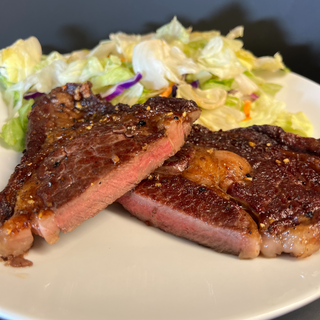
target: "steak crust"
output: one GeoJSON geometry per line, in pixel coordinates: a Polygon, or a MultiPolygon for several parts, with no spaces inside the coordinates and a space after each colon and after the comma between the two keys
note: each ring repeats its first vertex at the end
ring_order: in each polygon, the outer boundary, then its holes
{"type": "Polygon", "coordinates": [[[118,200],[130,213],[147,224],[159,228],[164,231],[214,249],[219,252],[229,253],[237,255],[241,258],[254,258],[259,254],[260,248],[260,236],[258,232],[257,227],[250,215],[218,188],[212,187],[209,188],[185,178],[180,175],[175,176],[161,176],[156,180],[143,180],[133,191],[129,191],[118,200]]]}
{"type": "Polygon", "coordinates": [[[281,128],[268,125],[214,132],[199,125],[194,125],[183,149],[157,169],[159,184],[144,180],[132,191],[118,199],[131,213],[140,219],[163,230],[211,247],[216,250],[236,254],[243,258],[252,258],[261,253],[268,257],[275,257],[283,252],[298,257],[306,257],[320,249],[320,143],[317,139],[300,137],[293,134],[284,132],[281,128]],[[202,195],[189,188],[191,181],[196,184],[196,188],[206,190],[202,195]],[[233,210],[227,209],[226,201],[232,204],[233,210]],[[180,224],[181,216],[188,222],[180,224]],[[180,184],[174,183],[179,175],[180,184]],[[157,220],[161,210],[161,223],[157,220]],[[152,207],[156,208],[157,214],[153,214],[152,207]],[[163,184],[163,180],[172,182],[163,184]],[[241,165],[241,158],[245,161],[241,165]],[[209,195],[207,188],[211,190],[209,195]]]}
{"type": "Polygon", "coordinates": [[[20,163],[10,178],[7,186],[0,194],[0,255],[6,257],[23,253],[30,248],[33,240],[32,232],[44,237],[49,244],[58,241],[60,231],[66,232],[70,231],[87,219],[95,215],[133,187],[175,153],[179,150],[191,128],[191,123],[199,117],[200,111],[194,102],[179,99],[158,97],[149,99],[145,104],[131,106],[120,104],[114,106],[98,96],[92,95],[90,82],[82,85],[72,84],[57,88],[37,101],[30,112],[25,151],[20,163]]]}
{"type": "Polygon", "coordinates": [[[177,154],[169,159],[146,180],[142,181],[136,188],[122,196],[118,201],[132,214],[147,224],[161,229],[166,232],[191,240],[220,252],[231,253],[237,255],[241,258],[254,258],[259,254],[261,239],[256,224],[249,214],[226,193],[227,187],[235,181],[242,180],[247,173],[251,171],[251,167],[247,161],[234,153],[226,151],[214,150],[210,145],[202,146],[201,137],[196,141],[189,140],[177,154]]]}
{"type": "Polygon", "coordinates": [[[291,133],[287,133],[278,127],[265,125],[263,126],[254,126],[247,128],[240,128],[227,131],[212,132],[204,127],[195,126],[188,140],[195,143],[200,140],[202,145],[208,145],[219,150],[227,150],[235,153],[246,159],[252,168],[249,178],[232,183],[226,191],[251,214],[257,222],[262,239],[261,253],[268,257],[274,257],[284,252],[297,257],[307,257],[320,248],[320,152],[320,141],[313,138],[304,138],[291,133]]]}

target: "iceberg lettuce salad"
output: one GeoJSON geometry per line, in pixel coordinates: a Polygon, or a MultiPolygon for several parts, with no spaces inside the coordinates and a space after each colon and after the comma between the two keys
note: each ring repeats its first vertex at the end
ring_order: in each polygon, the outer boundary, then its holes
{"type": "Polygon", "coordinates": [[[122,32],[111,34],[108,40],[101,41],[93,50],[81,50],[66,54],[55,52],[43,56],[41,45],[35,37],[17,41],[11,46],[0,51],[0,104],[4,104],[8,111],[8,118],[1,131],[0,135],[7,145],[19,151],[24,149],[24,137],[27,126],[27,116],[35,98],[69,82],[80,82],[91,81],[93,91],[115,104],[120,102],[128,104],[143,103],[149,98],[157,95],[178,97],[194,100],[203,111],[197,122],[213,130],[226,130],[241,126],[245,127],[255,124],[268,124],[281,126],[284,130],[306,136],[312,136],[312,125],[302,111],[294,114],[287,111],[284,103],[274,98],[281,86],[274,83],[269,83],[255,74],[255,70],[266,70],[272,72],[280,70],[288,72],[278,52],[273,56],[257,57],[243,48],[243,43],[240,39],[243,35],[244,29],[241,25],[230,31],[226,36],[222,36],[219,31],[195,32],[190,28],[186,28],[174,17],[172,21],[152,33],[145,35],[129,35],[122,32]]]}

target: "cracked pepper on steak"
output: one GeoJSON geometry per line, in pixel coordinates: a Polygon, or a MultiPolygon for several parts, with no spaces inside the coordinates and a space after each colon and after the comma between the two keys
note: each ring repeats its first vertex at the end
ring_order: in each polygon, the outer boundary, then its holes
{"type": "Polygon", "coordinates": [[[131,214],[146,222],[165,231],[191,240],[221,252],[233,253],[241,258],[255,258],[260,252],[269,258],[285,252],[297,257],[306,257],[319,250],[320,244],[320,141],[313,138],[305,138],[289,133],[284,132],[281,128],[267,125],[214,132],[202,126],[194,125],[185,145],[177,154],[168,160],[151,176],[118,200],[131,214]]]}
{"type": "Polygon", "coordinates": [[[32,233],[42,236],[49,243],[55,243],[59,238],[59,231],[69,232],[86,220],[92,217],[133,187],[158,167],[168,158],[177,152],[183,144],[192,124],[200,116],[200,110],[194,102],[181,99],[155,97],[140,105],[129,106],[122,104],[114,106],[98,95],[92,95],[90,82],[81,85],[71,84],[56,88],[35,103],[30,113],[24,155],[12,174],[6,187],[0,194],[0,257],[17,256],[27,251],[33,243],[32,233]]]}

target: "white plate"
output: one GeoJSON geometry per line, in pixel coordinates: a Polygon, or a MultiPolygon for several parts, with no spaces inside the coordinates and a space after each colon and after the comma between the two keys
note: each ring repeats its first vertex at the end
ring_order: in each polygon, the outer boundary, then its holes
{"type": "MultiPolygon", "coordinates": [[[[39,237],[28,256],[34,263],[32,268],[14,269],[0,264],[0,316],[17,319],[66,320],[108,319],[171,320],[205,319],[215,320],[268,319],[281,315],[304,305],[320,296],[320,251],[307,259],[299,260],[285,256],[274,259],[259,258],[252,260],[241,260],[231,255],[219,254],[211,250],[167,234],[154,228],[148,227],[128,214],[120,205],[114,204],[69,234],[63,235],[57,244],[51,246],[39,237]]],[[[290,74],[282,78],[277,78],[277,82],[286,85],[278,97],[287,102],[289,109],[293,111],[303,110],[316,125],[320,115],[320,86],[295,74],[290,74]]],[[[0,188],[4,187],[8,178],[19,158],[16,153],[0,148],[0,188]]],[[[320,125],[315,130],[315,136],[320,137],[320,125]]]]}

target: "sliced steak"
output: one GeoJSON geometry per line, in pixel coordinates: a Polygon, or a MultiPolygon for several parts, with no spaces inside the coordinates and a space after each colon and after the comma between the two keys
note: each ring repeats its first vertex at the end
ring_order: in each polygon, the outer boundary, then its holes
{"type": "Polygon", "coordinates": [[[297,257],[306,257],[319,250],[320,246],[320,142],[312,138],[303,138],[290,133],[285,133],[280,127],[264,126],[254,126],[250,128],[233,130],[217,139],[217,147],[232,150],[236,148],[236,152],[247,159],[253,168],[250,179],[244,182],[232,184],[227,192],[249,210],[259,225],[259,230],[262,237],[262,245],[261,250],[262,254],[268,257],[273,257],[284,252],[297,257]],[[237,137],[237,146],[232,142],[237,137]]]}
{"type": "Polygon", "coordinates": [[[180,149],[184,142],[193,122],[200,114],[200,110],[194,102],[181,99],[167,98],[151,98],[144,104],[131,106],[120,104],[113,106],[100,97],[92,94],[90,88],[90,82],[82,85],[72,84],[57,88],[36,102],[29,116],[29,120],[25,151],[20,163],[11,177],[6,188],[0,194],[0,255],[6,257],[10,255],[17,256],[29,249],[33,241],[32,232],[44,237],[49,244],[58,241],[60,231],[69,232],[86,220],[92,217],[133,187],[180,149]]]}
{"type": "Polygon", "coordinates": [[[178,236],[191,240],[220,252],[232,253],[242,258],[254,258],[259,254],[261,239],[256,224],[249,214],[226,193],[228,186],[235,181],[242,180],[252,168],[246,160],[231,152],[214,150],[210,147],[204,147],[200,144],[188,141],[177,154],[166,161],[163,166],[157,169],[155,173],[144,180],[133,190],[128,192],[118,200],[130,213],[146,223],[178,236]]]}
{"type": "Polygon", "coordinates": [[[270,126],[256,126],[225,131],[214,132],[195,124],[182,151],[166,161],[151,180],[144,180],[133,190],[121,197],[118,201],[134,215],[142,220],[163,230],[213,248],[217,250],[237,254],[243,258],[253,258],[260,252],[270,258],[285,252],[297,257],[305,257],[320,249],[320,141],[312,138],[303,138],[293,134],[284,132],[281,128],[270,126]],[[249,213],[255,221],[249,218],[249,213]]]}

